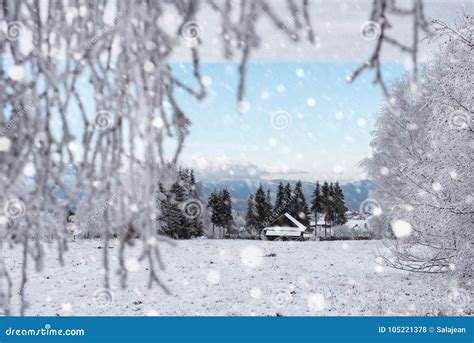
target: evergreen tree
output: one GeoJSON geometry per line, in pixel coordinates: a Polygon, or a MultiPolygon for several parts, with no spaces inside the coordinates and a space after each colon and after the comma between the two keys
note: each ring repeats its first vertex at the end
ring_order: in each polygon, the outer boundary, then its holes
{"type": "Polygon", "coordinates": [[[336,182],[334,188],[334,192],[335,214],[335,223],[338,225],[342,225],[346,223],[347,223],[347,216],[346,214],[347,208],[345,205],[345,201],[343,192],[338,182],[336,182]]]}
{"type": "Polygon", "coordinates": [[[182,203],[186,200],[186,191],[184,187],[183,187],[178,180],[177,182],[173,183],[169,192],[169,200],[168,198],[170,204],[168,216],[168,223],[170,231],[172,237],[177,238],[190,238],[190,234],[187,225],[187,221],[185,215],[180,207],[182,203]]]}
{"type": "Polygon", "coordinates": [[[265,219],[269,218],[272,214],[273,210],[271,198],[271,194],[270,190],[267,190],[266,196],[265,209],[265,219]]]}
{"type": "Polygon", "coordinates": [[[326,216],[326,221],[330,224],[328,225],[333,226],[335,221],[335,194],[334,187],[333,183],[330,183],[329,188],[329,195],[327,199],[326,216]]]}
{"type": "Polygon", "coordinates": [[[330,191],[329,185],[327,181],[325,181],[322,186],[321,189],[321,212],[324,213],[324,219],[326,225],[328,221],[328,219],[327,212],[330,205],[329,203],[330,191]]]}
{"type": "Polygon", "coordinates": [[[260,184],[260,185],[256,192],[254,202],[255,200],[255,206],[257,214],[257,228],[259,231],[259,234],[264,227],[267,213],[268,209],[265,192],[264,192],[262,184],[260,184]]]}
{"type": "Polygon", "coordinates": [[[226,189],[225,189],[220,192],[220,203],[218,207],[220,220],[220,226],[227,228],[228,228],[232,221],[232,211],[231,196],[228,190],[226,189]]]}
{"type": "Polygon", "coordinates": [[[253,194],[251,193],[249,196],[247,203],[247,211],[245,219],[246,219],[246,227],[254,229],[258,227],[258,216],[255,203],[253,194]]]}
{"type": "Polygon", "coordinates": [[[295,186],[293,201],[292,200],[293,205],[292,207],[293,213],[290,213],[293,217],[302,223],[303,225],[308,226],[309,224],[309,211],[304,194],[302,188],[302,184],[299,179],[295,186]]]}
{"type": "Polygon", "coordinates": [[[219,194],[215,191],[210,194],[207,207],[210,208],[211,212],[211,221],[213,225],[213,227],[218,226],[220,226],[220,218],[218,210],[218,207],[220,202],[220,198],[219,194]]]}
{"type": "Polygon", "coordinates": [[[296,208],[294,200],[294,193],[289,182],[285,185],[284,192],[284,198],[283,196],[285,207],[284,211],[281,211],[282,215],[283,214],[287,212],[293,216],[295,216],[296,208]]]}
{"type": "Polygon", "coordinates": [[[284,191],[284,195],[283,199],[286,204],[290,204],[293,195],[293,191],[289,182],[285,186],[284,191]]]}
{"type": "Polygon", "coordinates": [[[274,212],[278,212],[278,213],[282,212],[286,208],[287,204],[285,202],[284,204],[285,198],[285,188],[282,182],[280,182],[278,186],[276,196],[274,208],[274,212]]]}
{"type": "Polygon", "coordinates": [[[210,195],[207,207],[211,208],[211,220],[214,227],[228,228],[232,223],[233,218],[232,213],[231,196],[228,190],[224,189],[223,191],[217,192],[215,191],[210,195]]]}
{"type": "Polygon", "coordinates": [[[311,206],[311,210],[314,214],[315,216],[315,220],[316,224],[317,224],[319,216],[323,211],[322,206],[322,199],[321,188],[319,182],[317,180],[315,189],[312,195],[311,206]]]}

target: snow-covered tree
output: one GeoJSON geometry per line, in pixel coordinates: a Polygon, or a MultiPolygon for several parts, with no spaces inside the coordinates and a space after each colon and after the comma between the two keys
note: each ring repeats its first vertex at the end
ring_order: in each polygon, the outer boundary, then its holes
{"type": "Polygon", "coordinates": [[[292,209],[291,207],[292,212],[290,214],[304,225],[309,225],[309,209],[305,197],[303,193],[302,184],[300,180],[298,180],[295,186],[293,199],[292,200],[292,209]]]}
{"type": "MultiPolygon", "coordinates": [[[[155,235],[160,229],[161,202],[155,201],[159,180],[167,190],[174,181],[169,165],[176,165],[192,123],[184,112],[176,95],[178,91],[201,101],[207,94],[201,75],[200,43],[205,38],[196,17],[202,8],[207,7],[219,15],[224,56],[239,55],[239,82],[237,86],[238,109],[245,103],[246,68],[252,50],[258,48],[265,39],[258,34],[259,22],[267,19],[291,41],[316,40],[308,10],[309,1],[289,1],[288,11],[294,20],[287,24],[274,10],[269,1],[163,1],[67,0],[57,1],[5,0],[0,6],[0,122],[2,126],[0,137],[0,185],[4,197],[1,221],[3,240],[22,245],[24,250],[20,285],[21,315],[26,311],[25,287],[27,279],[27,261],[32,260],[38,270],[42,269],[44,250],[38,239],[48,237],[56,240],[61,263],[67,247],[67,240],[76,229],[76,225],[66,225],[69,205],[77,202],[77,192],[85,192],[77,223],[88,223],[91,217],[97,218],[88,227],[100,230],[103,243],[104,287],[110,287],[109,240],[115,235],[120,239],[119,274],[124,288],[128,271],[125,261],[132,231],[144,247],[138,261],[149,264],[149,287],[156,283],[164,288],[158,277],[157,268],[162,267],[159,242],[170,242],[165,237],[155,235]],[[169,61],[178,48],[184,49],[193,68],[194,81],[187,84],[178,78],[169,61]],[[67,179],[68,170],[73,170],[74,178],[70,185],[67,179]],[[12,120],[17,124],[13,129],[9,124],[12,120]],[[166,140],[173,140],[173,144],[165,144],[166,140]]],[[[382,19],[388,0],[374,1],[374,19],[382,19]]],[[[417,19],[421,12],[421,0],[415,0],[417,19]]],[[[5,267],[1,268],[3,280],[9,280],[5,267]]]]}
{"type": "Polygon", "coordinates": [[[319,215],[323,213],[322,199],[321,188],[318,180],[316,183],[315,189],[312,194],[311,205],[311,210],[313,213],[315,217],[315,221],[317,224],[319,216],[319,215]]]}
{"type": "Polygon", "coordinates": [[[388,231],[398,239],[390,242],[396,256],[386,261],[394,267],[417,271],[434,273],[450,271],[462,278],[472,278],[472,267],[474,259],[472,246],[473,238],[474,211],[472,190],[474,182],[473,143],[473,115],[474,101],[472,90],[474,70],[472,60],[474,46],[473,19],[470,15],[460,18],[457,28],[446,31],[448,38],[432,61],[423,66],[418,86],[414,87],[409,78],[404,78],[393,85],[391,101],[383,107],[378,115],[372,143],[373,154],[362,163],[375,183],[375,189],[371,196],[379,205],[381,210],[372,225],[381,225],[384,231],[388,231]]]}
{"type": "Polygon", "coordinates": [[[345,205],[345,201],[343,192],[339,184],[339,182],[335,182],[334,187],[334,223],[337,225],[343,225],[347,222],[347,218],[346,211],[347,213],[347,208],[345,205]]]}

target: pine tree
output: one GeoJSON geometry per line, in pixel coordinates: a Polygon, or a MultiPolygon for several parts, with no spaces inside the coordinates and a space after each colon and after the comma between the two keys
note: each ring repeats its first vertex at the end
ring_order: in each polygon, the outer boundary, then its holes
{"type": "Polygon", "coordinates": [[[171,232],[172,237],[177,238],[190,238],[190,234],[188,229],[186,225],[187,223],[185,215],[180,207],[186,199],[186,191],[184,187],[183,187],[178,180],[177,182],[173,183],[169,192],[170,195],[168,199],[170,203],[169,212],[169,228],[171,232]]]}
{"type": "Polygon", "coordinates": [[[327,181],[326,180],[323,184],[323,186],[321,188],[321,212],[324,213],[324,218],[325,224],[327,224],[328,218],[327,213],[329,205],[330,190],[329,185],[327,181]]]}
{"type": "Polygon", "coordinates": [[[230,192],[226,189],[224,189],[220,194],[219,199],[220,197],[220,203],[218,207],[220,220],[220,226],[227,228],[228,228],[232,221],[232,210],[231,197],[230,192]]]}
{"type": "Polygon", "coordinates": [[[285,201],[285,188],[282,182],[280,182],[278,186],[276,196],[274,208],[273,207],[274,212],[279,213],[285,210],[287,205],[284,201],[285,201]]]}
{"type": "Polygon", "coordinates": [[[299,179],[295,186],[293,204],[293,213],[290,214],[304,225],[307,226],[309,225],[309,211],[304,194],[302,188],[302,184],[299,179]]]}
{"type": "Polygon", "coordinates": [[[327,207],[326,211],[327,221],[328,222],[330,226],[333,226],[335,221],[335,194],[334,187],[333,183],[330,183],[329,188],[329,195],[327,199],[327,207]]]}
{"type": "Polygon", "coordinates": [[[258,216],[255,203],[253,194],[251,193],[249,196],[247,203],[247,210],[245,220],[246,218],[246,225],[248,228],[255,229],[258,227],[258,216]]]}
{"type": "Polygon", "coordinates": [[[317,180],[315,189],[312,195],[311,206],[311,211],[314,213],[315,217],[315,223],[317,224],[319,216],[323,211],[322,206],[322,199],[321,188],[319,182],[317,180]]]}
{"type": "Polygon", "coordinates": [[[267,190],[266,196],[265,209],[265,219],[269,218],[272,214],[273,210],[271,198],[271,194],[270,190],[267,190]]]}
{"type": "Polygon", "coordinates": [[[265,222],[268,209],[267,205],[265,192],[264,192],[262,184],[260,184],[260,185],[256,192],[255,197],[255,204],[257,215],[257,229],[261,232],[265,225],[265,222]]]}
{"type": "Polygon", "coordinates": [[[338,225],[343,225],[348,222],[347,221],[347,216],[346,214],[347,208],[345,205],[345,201],[343,192],[338,182],[336,182],[334,187],[335,209],[335,223],[338,225]]]}
{"type": "Polygon", "coordinates": [[[293,196],[294,194],[292,189],[290,183],[288,183],[285,185],[284,192],[284,204],[286,204],[284,213],[287,212],[291,214],[294,210],[293,196]]]}
{"type": "Polygon", "coordinates": [[[220,198],[219,194],[215,191],[210,194],[207,207],[210,208],[211,212],[211,221],[213,225],[213,228],[217,226],[220,226],[220,217],[218,211],[218,207],[220,202],[220,198]]]}

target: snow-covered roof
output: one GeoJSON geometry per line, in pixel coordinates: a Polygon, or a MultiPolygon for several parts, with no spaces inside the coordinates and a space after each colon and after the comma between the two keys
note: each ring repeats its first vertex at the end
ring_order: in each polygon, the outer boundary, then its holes
{"type": "Polygon", "coordinates": [[[286,227],[280,226],[276,226],[272,227],[268,227],[264,229],[266,236],[283,236],[298,237],[300,236],[302,231],[300,228],[296,227],[292,227],[284,226],[286,227]]]}
{"type": "Polygon", "coordinates": [[[305,226],[301,223],[288,213],[285,213],[285,216],[299,228],[303,231],[306,229],[306,226],[305,226]]]}

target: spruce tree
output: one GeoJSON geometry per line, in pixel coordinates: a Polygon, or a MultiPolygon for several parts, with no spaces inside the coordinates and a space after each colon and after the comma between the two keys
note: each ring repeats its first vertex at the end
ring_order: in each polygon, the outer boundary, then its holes
{"type": "Polygon", "coordinates": [[[293,194],[293,191],[289,182],[285,186],[284,195],[284,199],[288,204],[293,194]]]}
{"type": "Polygon", "coordinates": [[[266,195],[263,189],[263,187],[261,183],[260,185],[256,192],[255,197],[255,204],[257,215],[257,229],[261,232],[265,225],[266,216],[268,209],[266,199],[266,195]]]}
{"type": "Polygon", "coordinates": [[[249,196],[247,203],[247,210],[245,220],[246,218],[246,225],[248,228],[255,229],[258,227],[258,216],[255,203],[253,194],[251,193],[249,196]]]}
{"type": "Polygon", "coordinates": [[[220,202],[220,198],[218,193],[215,191],[210,194],[207,207],[210,208],[211,212],[211,221],[213,225],[213,228],[217,226],[220,226],[220,217],[218,211],[218,207],[220,202]]]}
{"type": "Polygon", "coordinates": [[[319,215],[323,212],[322,207],[322,199],[321,188],[319,182],[317,180],[315,190],[313,191],[311,203],[311,211],[314,213],[315,217],[315,222],[317,226],[319,215]]]}
{"type": "Polygon", "coordinates": [[[225,189],[220,192],[220,197],[219,195],[220,202],[218,208],[220,220],[220,226],[227,228],[228,228],[232,221],[232,210],[231,197],[230,192],[226,189],[225,189]]]}
{"type": "Polygon", "coordinates": [[[172,233],[172,237],[177,238],[190,238],[190,234],[189,230],[186,225],[187,223],[185,215],[180,207],[186,199],[186,191],[179,181],[177,181],[171,186],[169,199],[170,203],[169,216],[169,228],[172,233]]]}
{"type": "Polygon", "coordinates": [[[282,182],[280,182],[278,186],[276,196],[274,208],[273,207],[274,212],[279,213],[285,210],[287,205],[288,204],[284,203],[285,199],[285,188],[282,182]]]}
{"type": "Polygon", "coordinates": [[[294,194],[292,189],[290,183],[288,183],[285,185],[284,192],[284,204],[286,204],[284,213],[287,212],[291,214],[292,213],[294,209],[293,198],[293,194],[294,194]]]}
{"type": "Polygon", "coordinates": [[[303,225],[308,226],[309,224],[309,211],[304,194],[302,188],[302,184],[299,179],[297,183],[296,183],[294,192],[293,209],[294,213],[292,213],[292,216],[303,224],[303,225]]]}
{"type": "Polygon", "coordinates": [[[271,198],[271,194],[270,190],[267,190],[266,196],[265,209],[265,219],[269,218],[272,214],[273,210],[271,198]]]}
{"type": "Polygon", "coordinates": [[[327,232],[326,225],[328,224],[329,218],[328,212],[330,205],[329,200],[330,194],[330,190],[329,185],[327,181],[325,181],[321,189],[321,205],[322,213],[324,214],[325,232],[325,237],[327,232]]]}
{"type": "Polygon", "coordinates": [[[348,222],[347,221],[347,216],[346,214],[347,208],[345,205],[345,201],[343,192],[338,182],[336,182],[334,187],[335,209],[335,223],[338,225],[343,225],[348,222]]]}
{"type": "Polygon", "coordinates": [[[329,188],[329,195],[327,201],[327,208],[326,212],[327,220],[330,226],[333,226],[335,221],[335,194],[334,187],[333,183],[330,183],[329,188]]]}

